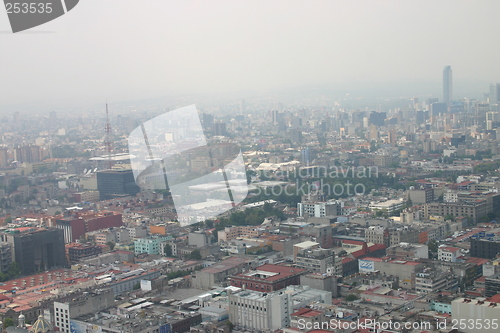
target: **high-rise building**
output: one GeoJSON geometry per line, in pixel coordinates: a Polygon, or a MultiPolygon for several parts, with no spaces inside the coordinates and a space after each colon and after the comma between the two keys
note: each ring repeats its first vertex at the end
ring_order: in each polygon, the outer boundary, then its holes
{"type": "Polygon", "coordinates": [[[293,129],[295,130],[290,131],[290,138],[293,143],[302,143],[302,131],[297,129],[293,129]]]}
{"type": "Polygon", "coordinates": [[[395,129],[391,129],[388,133],[388,143],[395,147],[397,140],[396,130],[395,129]]]}
{"type": "Polygon", "coordinates": [[[387,116],[386,112],[383,112],[371,111],[369,116],[369,120],[370,124],[373,124],[377,126],[384,126],[385,124],[385,120],[387,116]]]}
{"type": "Polygon", "coordinates": [[[311,161],[310,157],[310,153],[309,148],[306,147],[305,149],[302,149],[301,154],[301,160],[302,164],[307,165],[309,165],[311,161]]]}
{"type": "Polygon", "coordinates": [[[203,129],[213,130],[214,119],[213,115],[205,113],[202,113],[201,117],[201,121],[203,129]]]}
{"type": "Polygon", "coordinates": [[[218,122],[213,124],[213,129],[215,137],[216,136],[226,136],[227,134],[226,127],[226,123],[222,122],[218,122]]]}
{"type": "Polygon", "coordinates": [[[417,124],[421,124],[425,122],[425,116],[424,111],[417,111],[416,114],[416,122],[417,124]]]}
{"type": "Polygon", "coordinates": [[[447,106],[449,106],[453,96],[452,95],[452,71],[451,66],[447,66],[444,68],[443,75],[443,102],[447,104],[447,106]]]}
{"type": "Polygon", "coordinates": [[[14,261],[18,263],[21,269],[23,275],[33,274],[41,270],[44,271],[56,267],[66,267],[67,265],[65,253],[64,238],[63,230],[52,228],[48,229],[40,228],[23,227],[1,233],[0,236],[1,241],[10,243],[12,247],[14,261]]]}
{"type": "Polygon", "coordinates": [[[64,239],[65,243],[70,243],[75,242],[85,235],[86,232],[90,232],[105,229],[116,227],[120,227],[123,225],[122,214],[116,212],[106,211],[97,212],[77,213],[73,215],[69,215],[55,221],[55,227],[64,231],[64,239]]]}
{"type": "Polygon", "coordinates": [[[121,170],[108,170],[102,171],[97,173],[97,186],[100,193],[101,200],[106,200],[118,197],[128,196],[129,195],[133,196],[140,192],[140,189],[135,182],[134,176],[132,170],[123,169],[121,170]]]}
{"type": "Polygon", "coordinates": [[[0,168],[4,168],[8,166],[8,149],[6,148],[0,148],[0,168]]]}
{"type": "Polygon", "coordinates": [[[314,301],[326,304],[332,304],[332,293],[328,291],[312,289],[308,287],[291,285],[282,291],[266,292],[261,292],[244,290],[228,295],[229,316],[229,320],[236,325],[244,326],[250,329],[263,331],[266,330],[273,330],[290,327],[290,314],[314,301]]]}
{"type": "Polygon", "coordinates": [[[378,141],[379,137],[379,134],[377,126],[373,124],[371,124],[369,128],[369,140],[372,141],[378,141]]]}
{"type": "Polygon", "coordinates": [[[492,83],[491,85],[490,83],[489,103],[491,112],[492,111],[500,111],[499,109],[500,95],[500,83],[492,83]]]}
{"type": "Polygon", "coordinates": [[[18,162],[27,163],[33,163],[41,161],[41,154],[40,147],[35,145],[30,145],[28,146],[24,146],[15,148],[15,157],[18,162]]]}

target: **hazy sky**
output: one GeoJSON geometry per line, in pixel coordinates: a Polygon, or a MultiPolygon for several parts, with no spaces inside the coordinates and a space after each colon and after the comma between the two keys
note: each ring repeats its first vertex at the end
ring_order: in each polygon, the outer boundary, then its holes
{"type": "Polygon", "coordinates": [[[309,84],[362,82],[377,85],[383,82],[440,82],[444,65],[452,65],[455,81],[493,82],[500,81],[500,46],[498,42],[500,1],[379,1],[257,0],[204,1],[172,0],[81,0],[78,6],[62,17],[24,33],[11,34],[6,11],[0,8],[0,106],[4,113],[7,105],[24,103],[93,102],[151,97],[172,93],[216,92],[255,89],[270,89],[309,84]]]}

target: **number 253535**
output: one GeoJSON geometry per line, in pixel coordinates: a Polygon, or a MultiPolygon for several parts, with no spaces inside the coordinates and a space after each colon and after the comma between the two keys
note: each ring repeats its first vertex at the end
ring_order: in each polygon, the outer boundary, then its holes
{"type": "Polygon", "coordinates": [[[22,13],[32,13],[30,14],[39,13],[51,13],[52,11],[52,3],[29,3],[23,2],[25,3],[6,3],[6,9],[8,14],[10,14],[15,13],[13,14],[22,13]]]}

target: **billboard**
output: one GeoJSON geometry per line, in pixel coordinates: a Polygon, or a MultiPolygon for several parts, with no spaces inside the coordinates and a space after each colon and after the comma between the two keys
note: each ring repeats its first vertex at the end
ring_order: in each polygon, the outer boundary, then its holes
{"type": "Polygon", "coordinates": [[[95,325],[81,321],[71,320],[70,323],[70,329],[71,333],[102,333],[102,329],[101,326],[95,325]]]}
{"type": "Polygon", "coordinates": [[[374,261],[368,260],[358,260],[359,270],[360,273],[374,272],[375,270],[374,265],[374,261]]]}

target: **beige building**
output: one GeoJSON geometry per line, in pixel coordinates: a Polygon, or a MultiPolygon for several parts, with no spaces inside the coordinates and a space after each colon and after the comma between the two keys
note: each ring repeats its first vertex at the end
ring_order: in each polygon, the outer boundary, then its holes
{"type": "Polygon", "coordinates": [[[472,219],[476,224],[482,216],[486,216],[489,210],[489,206],[486,200],[478,200],[478,201],[467,203],[432,203],[424,205],[424,215],[425,219],[429,219],[430,216],[442,216],[451,215],[455,217],[468,217],[472,219]]]}
{"type": "Polygon", "coordinates": [[[471,333],[488,333],[498,331],[498,321],[500,317],[500,306],[497,305],[500,303],[500,297],[497,295],[488,299],[482,298],[473,299],[463,298],[458,298],[452,301],[452,320],[456,321],[457,325],[456,325],[462,332],[471,333]],[[459,326],[461,322],[466,324],[462,327],[459,326]],[[475,323],[481,323],[483,327],[481,327],[475,323]],[[489,328],[487,328],[487,323],[489,323],[489,328]],[[473,325],[469,325],[469,323],[473,323],[473,325]]]}

